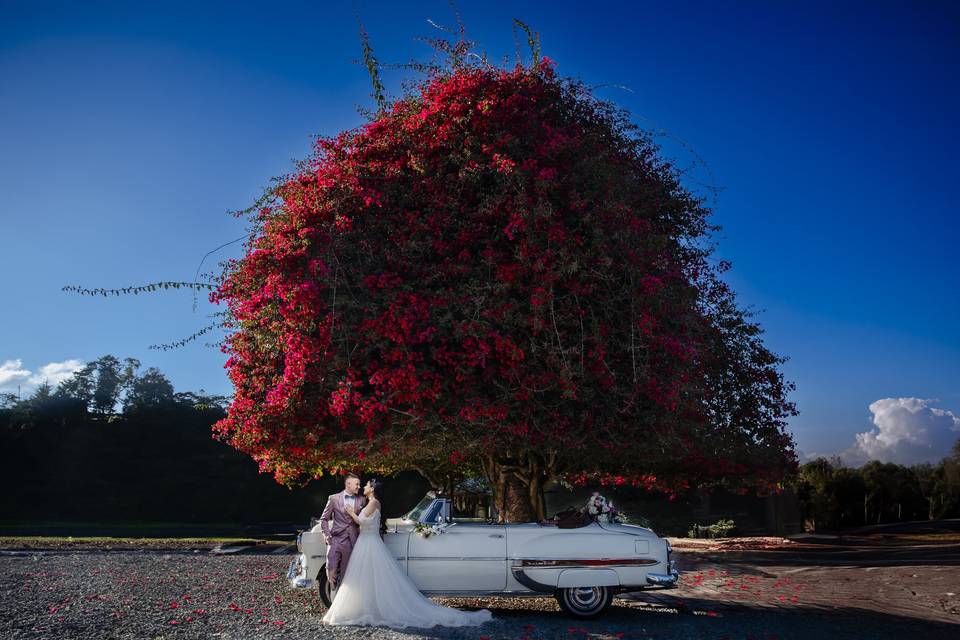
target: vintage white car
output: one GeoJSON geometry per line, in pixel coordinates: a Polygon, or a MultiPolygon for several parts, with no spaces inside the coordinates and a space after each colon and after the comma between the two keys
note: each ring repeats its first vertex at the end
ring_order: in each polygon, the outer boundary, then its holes
{"type": "MultiPolygon", "coordinates": [[[[526,523],[512,524],[492,524],[481,521],[450,517],[450,500],[430,493],[403,518],[388,519],[384,541],[397,561],[425,595],[476,596],[555,596],[563,610],[574,617],[586,619],[597,617],[609,607],[616,593],[654,588],[675,588],[679,576],[673,561],[669,542],[649,529],[634,525],[593,522],[578,528],[559,528],[553,524],[526,523]],[[437,526],[443,532],[423,537],[416,532],[417,523],[437,526]]],[[[324,568],[326,547],[322,533],[318,531],[301,531],[297,538],[298,554],[291,563],[286,577],[293,588],[318,587],[320,597],[326,605],[330,604],[329,586],[324,568]]]]}

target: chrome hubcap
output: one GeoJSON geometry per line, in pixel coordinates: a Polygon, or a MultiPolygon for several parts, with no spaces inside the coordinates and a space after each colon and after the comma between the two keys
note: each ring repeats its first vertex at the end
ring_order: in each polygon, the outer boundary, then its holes
{"type": "Polygon", "coordinates": [[[602,603],[602,589],[597,587],[591,587],[587,588],[579,588],[568,590],[568,601],[576,608],[582,610],[587,610],[595,608],[602,603]]]}

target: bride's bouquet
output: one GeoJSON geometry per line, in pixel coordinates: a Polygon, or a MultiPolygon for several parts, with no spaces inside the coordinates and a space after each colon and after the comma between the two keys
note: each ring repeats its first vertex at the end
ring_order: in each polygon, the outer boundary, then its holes
{"type": "Polygon", "coordinates": [[[619,522],[621,518],[621,514],[608,499],[601,495],[597,492],[593,492],[592,496],[588,499],[586,505],[582,510],[594,520],[598,522],[619,522]]]}
{"type": "Polygon", "coordinates": [[[453,524],[451,523],[437,523],[432,525],[425,523],[418,522],[414,526],[415,533],[426,539],[432,535],[438,535],[444,533],[447,528],[453,524]]]}

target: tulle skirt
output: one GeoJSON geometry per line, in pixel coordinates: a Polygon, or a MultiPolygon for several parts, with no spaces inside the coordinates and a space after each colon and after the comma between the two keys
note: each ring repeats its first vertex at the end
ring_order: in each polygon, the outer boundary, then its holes
{"type": "Polygon", "coordinates": [[[476,611],[464,611],[436,604],[422,594],[398,564],[376,530],[361,531],[351,553],[345,574],[332,604],[321,620],[326,624],[384,626],[395,628],[413,627],[428,628],[435,626],[476,626],[492,620],[492,613],[487,609],[476,611]]]}

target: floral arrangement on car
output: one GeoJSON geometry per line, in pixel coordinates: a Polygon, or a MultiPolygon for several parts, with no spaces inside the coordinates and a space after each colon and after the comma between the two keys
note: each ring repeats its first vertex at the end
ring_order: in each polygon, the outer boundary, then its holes
{"type": "Polygon", "coordinates": [[[448,527],[453,525],[455,523],[446,523],[442,522],[433,524],[419,522],[414,525],[415,533],[423,538],[427,538],[433,535],[438,535],[444,533],[448,527]]]}
{"type": "Polygon", "coordinates": [[[623,521],[622,514],[614,507],[613,503],[599,493],[595,491],[587,501],[586,505],[582,510],[594,520],[598,522],[607,522],[614,523],[623,521]]]}

